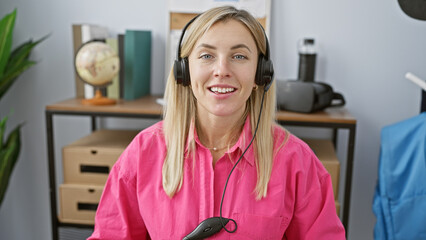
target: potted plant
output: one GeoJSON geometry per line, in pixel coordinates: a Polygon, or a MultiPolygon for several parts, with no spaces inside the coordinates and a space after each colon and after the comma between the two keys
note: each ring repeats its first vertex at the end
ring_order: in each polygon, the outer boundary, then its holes
{"type": "MultiPolygon", "coordinates": [[[[36,63],[36,62],[29,60],[29,56],[33,48],[47,37],[47,36],[35,42],[30,40],[18,46],[12,51],[12,38],[16,15],[16,8],[14,11],[4,17],[0,21],[0,100],[16,80],[20,74],[36,63]]],[[[18,158],[21,146],[20,137],[20,130],[23,124],[20,124],[12,130],[5,139],[5,133],[7,116],[3,117],[0,121],[0,207],[3,200],[13,168],[18,158]]]]}

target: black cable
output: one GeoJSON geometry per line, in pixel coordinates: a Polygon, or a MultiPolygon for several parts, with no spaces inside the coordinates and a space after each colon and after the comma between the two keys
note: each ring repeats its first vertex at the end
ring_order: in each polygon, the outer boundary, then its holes
{"type": "Polygon", "coordinates": [[[235,229],[232,231],[228,230],[225,226],[225,223],[223,222],[222,211],[223,202],[229,179],[234,170],[244,155],[251,145],[255,138],[258,128],[262,111],[263,107],[264,97],[266,93],[267,90],[264,90],[262,97],[260,110],[259,112],[258,121],[257,121],[255,130],[252,138],[249,144],[244,151],[238,160],[234,165],[230,172],[226,181],[220,205],[220,216],[219,218],[222,225],[223,229],[229,233],[234,233],[237,229],[237,225],[236,221],[230,218],[228,219],[231,221],[235,224],[235,229]]]}

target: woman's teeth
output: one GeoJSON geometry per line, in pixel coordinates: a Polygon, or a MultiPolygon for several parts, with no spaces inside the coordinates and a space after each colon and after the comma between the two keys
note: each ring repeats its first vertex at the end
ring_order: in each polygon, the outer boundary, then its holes
{"type": "Polygon", "coordinates": [[[215,93],[227,93],[235,91],[235,89],[233,88],[223,88],[217,87],[214,87],[210,88],[211,91],[215,93]]]}

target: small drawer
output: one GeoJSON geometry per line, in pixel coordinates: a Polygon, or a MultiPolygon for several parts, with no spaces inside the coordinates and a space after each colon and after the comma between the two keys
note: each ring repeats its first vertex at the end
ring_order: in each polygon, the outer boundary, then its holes
{"type": "Polygon", "coordinates": [[[68,184],[63,184],[59,186],[60,209],[59,220],[64,223],[89,224],[94,224],[94,220],[96,212],[97,207],[102,194],[103,189],[103,185],[90,185],[68,184]]]}
{"type": "Polygon", "coordinates": [[[91,184],[105,184],[106,180],[111,169],[114,164],[130,142],[137,135],[138,131],[118,130],[99,130],[71,144],[62,148],[63,157],[64,183],[91,184]]]}

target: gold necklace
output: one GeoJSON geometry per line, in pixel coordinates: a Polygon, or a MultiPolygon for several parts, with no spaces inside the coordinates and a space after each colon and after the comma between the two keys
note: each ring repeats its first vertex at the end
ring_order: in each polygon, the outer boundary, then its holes
{"type": "Polygon", "coordinates": [[[210,147],[212,148],[206,147],[206,148],[210,150],[212,150],[216,152],[217,151],[222,150],[228,147],[229,146],[226,146],[218,148],[216,147],[210,147]]]}
{"type": "MultiPolygon", "coordinates": [[[[202,145],[206,148],[211,151],[215,151],[216,152],[224,149],[228,147],[228,145],[227,145],[220,147],[207,147],[204,143],[203,145],[203,141],[201,141],[201,137],[202,138],[199,134],[199,140],[202,145]]],[[[196,127],[197,133],[201,133],[202,132],[198,129],[198,125],[196,125],[196,127]]]]}

